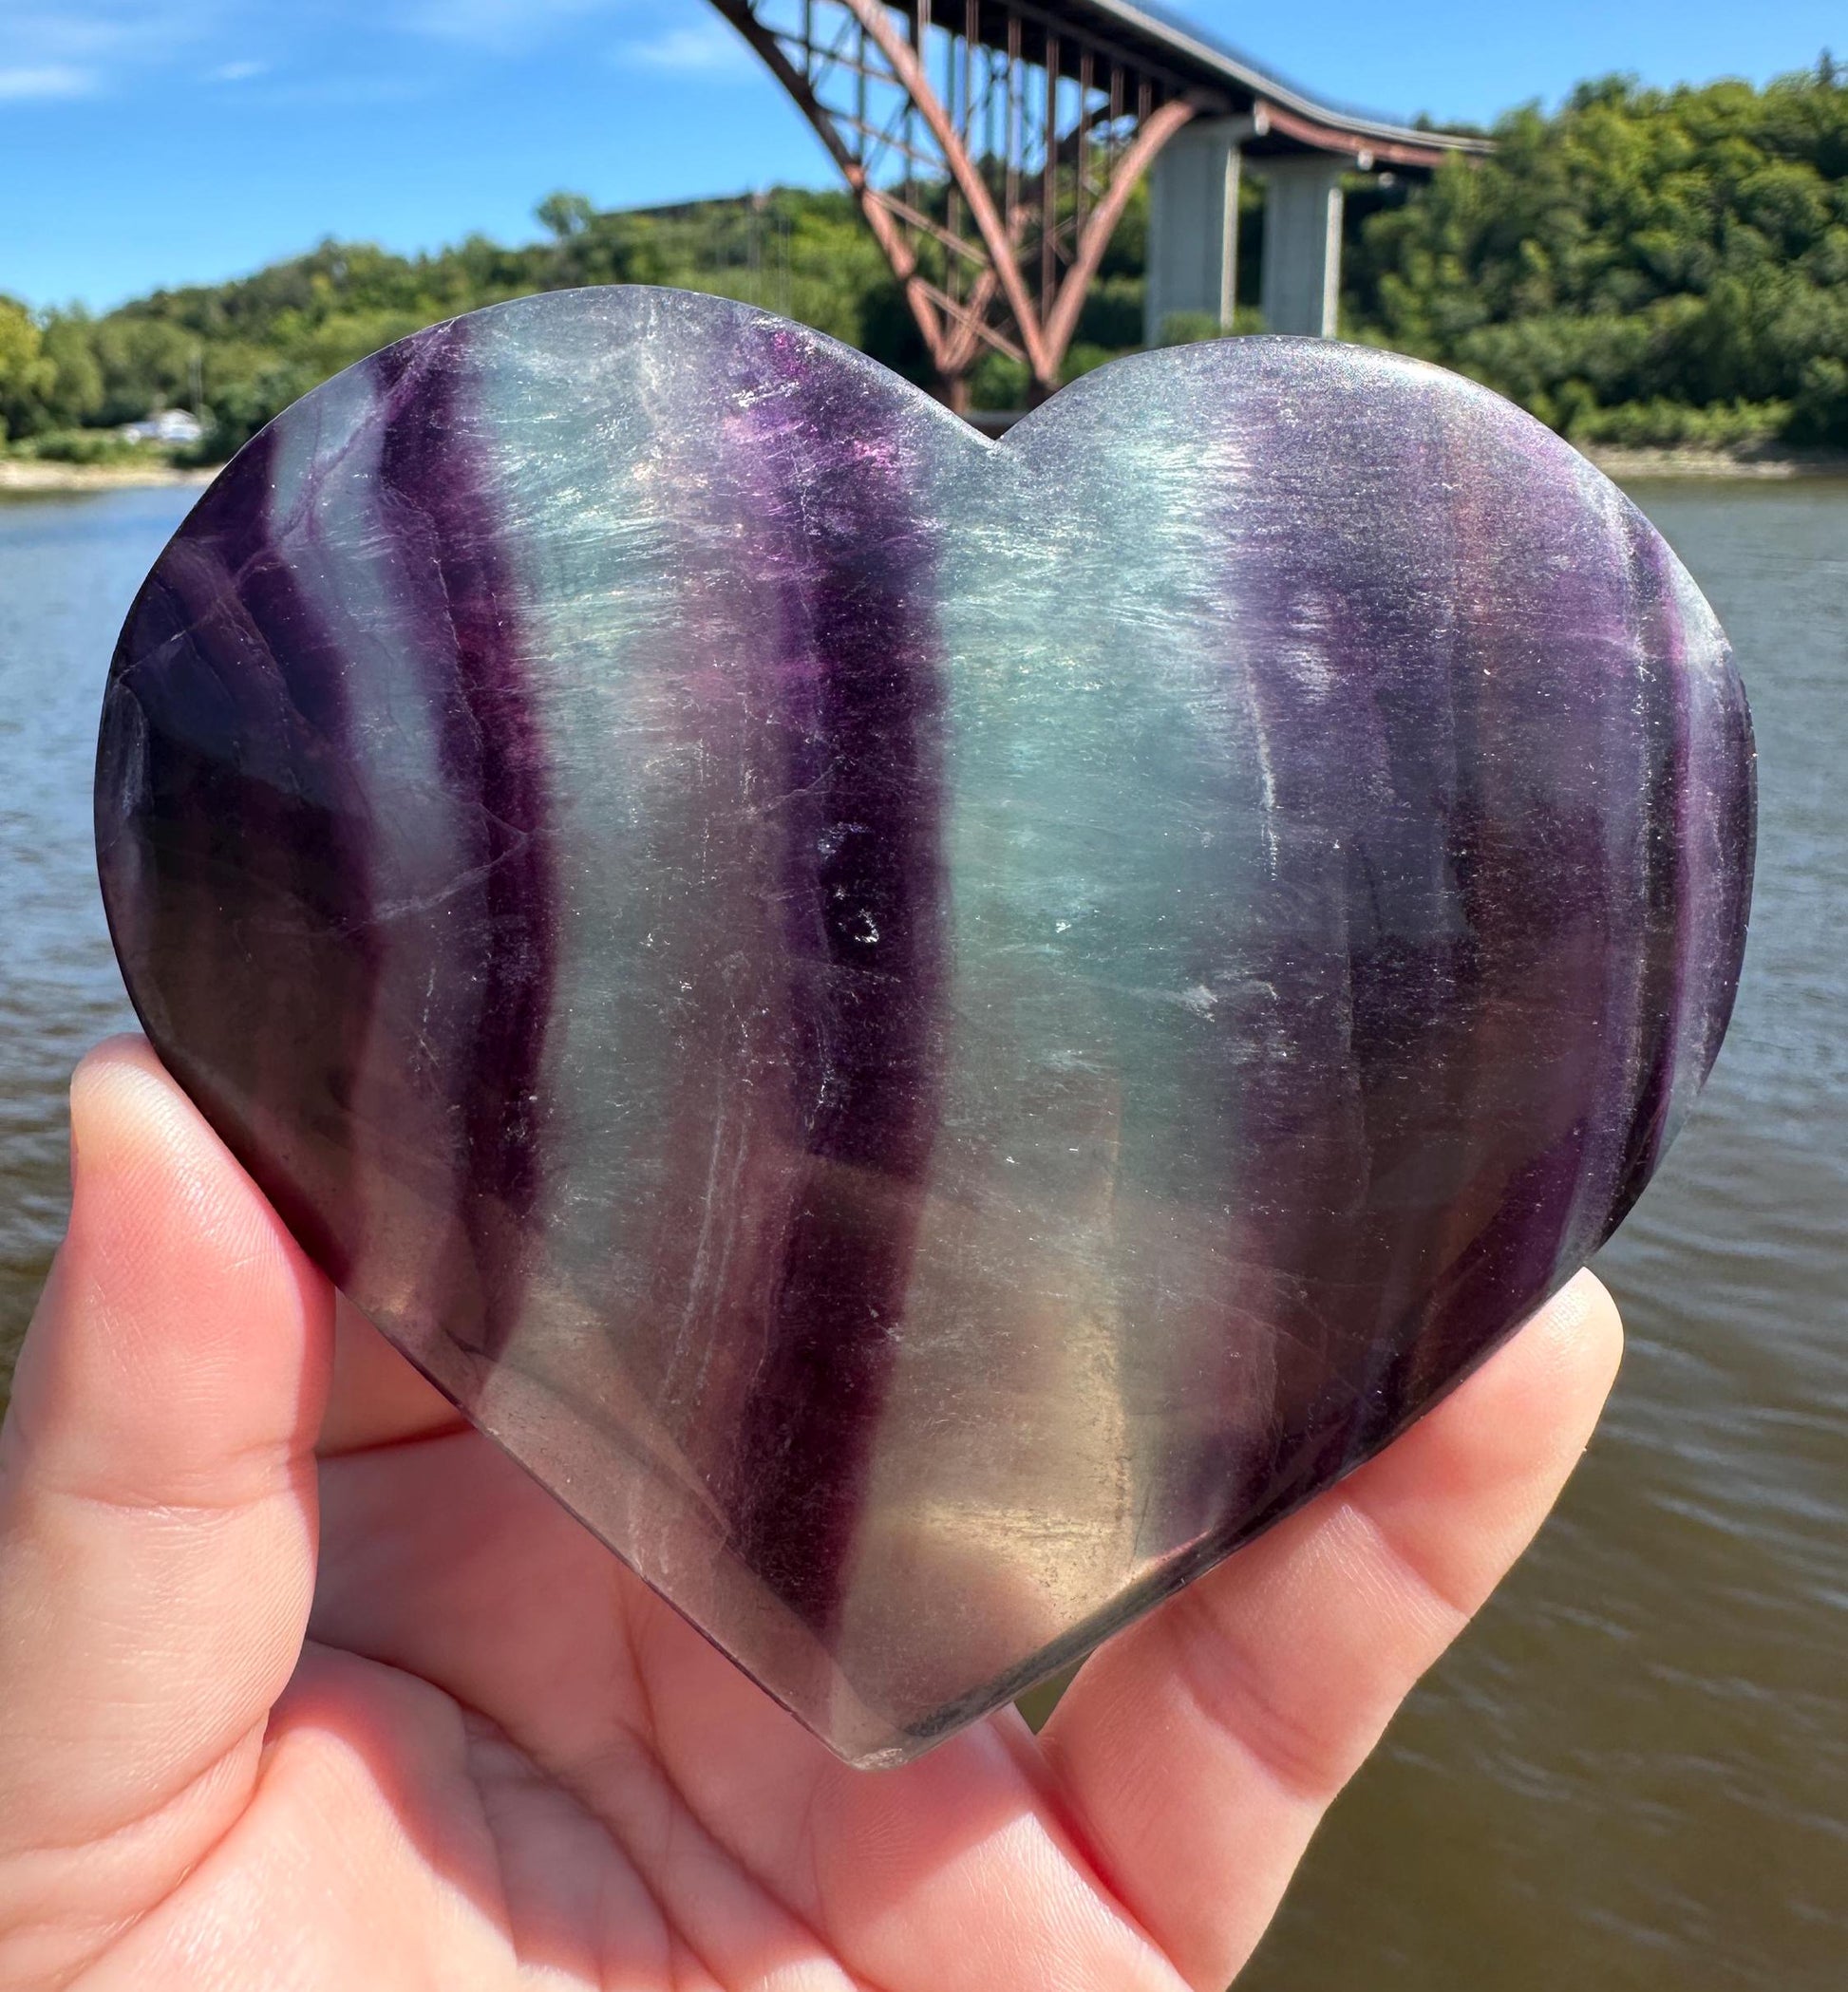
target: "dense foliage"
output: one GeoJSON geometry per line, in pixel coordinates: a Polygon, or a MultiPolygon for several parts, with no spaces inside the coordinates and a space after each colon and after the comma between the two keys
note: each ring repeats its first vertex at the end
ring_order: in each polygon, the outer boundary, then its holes
{"type": "MultiPolygon", "coordinates": [[[[1424,355],[1477,376],[1582,442],[1663,443],[1750,442],[1848,444],[1848,76],[1827,61],[1760,91],[1739,82],[1659,93],[1618,79],[1584,86],[1554,116],[1524,108],[1501,122],[1492,160],[1448,166],[1426,187],[1357,182],[1348,214],[1343,329],[1350,336],[1424,355]]],[[[160,407],[202,404],[211,425],[202,454],[222,456],[312,384],[379,346],[443,316],[532,291],[607,282],[669,283],[747,299],[802,319],[921,379],[925,357],[901,298],[846,194],[781,190],[767,196],[639,213],[597,213],[580,197],[555,194],[537,211],[548,238],[514,249],[478,238],[417,258],[335,242],[236,282],[162,291],[95,318],[77,310],[34,314],[0,296],[0,423],[16,447],[54,456],[96,457],[113,427],[160,407]]],[[[1139,196],[1119,228],[1067,362],[1074,373],[1134,346],[1141,333],[1145,205],[1139,196]]],[[[1016,404],[1026,385],[1017,368],[991,355],[973,381],[978,405],[1016,404]]],[[[1241,294],[1254,291],[1260,195],[1248,178],[1241,249],[1241,294]]]]}
{"type": "Polygon", "coordinates": [[[15,439],[52,431],[54,448],[78,424],[118,424],[162,405],[192,405],[197,368],[216,455],[234,447],[309,386],[381,346],[443,317],[535,291],[604,282],[667,282],[750,298],[795,314],[848,340],[866,340],[885,319],[905,319],[877,248],[860,228],[846,195],[781,192],[771,197],[643,214],[595,214],[576,197],[554,196],[538,211],[551,239],[510,250],[477,236],[435,254],[405,257],[367,245],[328,242],[307,254],[230,283],[160,291],[95,319],[76,312],[46,314],[30,356],[30,324],[9,344],[9,327],[23,314],[0,302],[0,415],[15,439]]]}
{"type": "Polygon", "coordinates": [[[1367,223],[1348,260],[1349,306],[1359,336],[1439,360],[1480,378],[1580,440],[1674,444],[1775,435],[1793,442],[1848,444],[1848,72],[1824,58],[1814,70],[1759,90],[1736,82],[1658,93],[1617,80],[1582,86],[1554,118],[1527,108],[1501,122],[1495,157],[1480,165],[1446,168],[1427,190],[1367,223]]]}

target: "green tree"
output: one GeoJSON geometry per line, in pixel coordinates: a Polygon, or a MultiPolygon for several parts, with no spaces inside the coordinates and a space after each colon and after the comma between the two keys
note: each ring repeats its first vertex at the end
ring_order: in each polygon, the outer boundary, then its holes
{"type": "MultiPolygon", "coordinates": [[[[1530,105],[1500,121],[1493,158],[1448,165],[1425,187],[1355,179],[1348,202],[1342,319],[1348,335],[1420,354],[1476,376],[1581,442],[1730,443],[1760,438],[1848,444],[1848,75],[1826,55],[1812,70],[1760,90],[1739,82],[1656,92],[1618,77],[1585,85],[1553,116],[1530,105]]],[[[726,295],[798,318],[923,382],[928,360],[909,310],[848,193],[782,188],[759,195],[631,212],[599,212],[584,195],[559,191],[538,204],[542,240],[510,248],[477,235],[434,254],[402,257],[372,245],[332,242],[230,283],[160,291],[96,319],[0,307],[0,420],[15,438],[77,423],[109,426],[190,399],[196,367],[202,378],[214,453],[228,452],[295,396],[379,346],[450,315],[536,291],[618,282],[671,285],[726,295]]],[[[1139,187],[1126,208],[1077,327],[1068,375],[1132,348],[1141,340],[1148,196],[1139,187]]],[[[1262,190],[1251,176],[1240,192],[1239,297],[1254,300],[1261,256],[1262,190]]],[[[971,381],[975,406],[1019,406],[1027,389],[1021,364],[991,351],[971,381]]],[[[948,190],[925,188],[917,197],[941,216],[948,190]]],[[[927,270],[941,281],[940,252],[925,244],[927,270]]],[[[1214,329],[1177,324],[1171,337],[1214,329]]]]}
{"type": "Polygon", "coordinates": [[[29,311],[17,301],[0,294],[0,433],[10,440],[28,434],[46,425],[45,396],[56,379],[56,364],[44,353],[41,329],[29,311]]]}
{"type": "Polygon", "coordinates": [[[92,422],[102,410],[104,395],[103,373],[96,354],[92,323],[86,313],[76,311],[48,313],[42,328],[42,353],[52,368],[52,378],[42,395],[47,426],[57,428],[74,428],[92,422]]]}
{"type": "Polygon", "coordinates": [[[1427,191],[1367,221],[1350,269],[1348,313],[1361,336],[1430,357],[1479,378],[1580,440],[1725,441],[1755,432],[1811,442],[1848,442],[1848,89],[1827,57],[1814,70],[1756,90],[1742,82],[1654,92],[1620,77],[1582,85],[1555,118],[1529,106],[1501,121],[1492,159],[1446,165],[1427,191]]]}

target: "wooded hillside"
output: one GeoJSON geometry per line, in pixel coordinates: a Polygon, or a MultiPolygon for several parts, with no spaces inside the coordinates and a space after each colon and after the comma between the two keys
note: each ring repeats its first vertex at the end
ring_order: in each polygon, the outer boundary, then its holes
{"type": "MultiPolygon", "coordinates": [[[[1425,187],[1355,182],[1346,243],[1343,334],[1432,358],[1481,379],[1577,441],[1593,442],[1848,444],[1848,73],[1828,60],[1762,90],[1738,82],[1656,92],[1617,78],[1582,86],[1555,115],[1525,107],[1500,122],[1492,160],[1449,164],[1425,187]]],[[[68,457],[109,452],[115,426],[161,407],[199,404],[210,426],[199,455],[222,457],[289,402],[341,366],[430,321],[530,291],[605,282],[669,283],[744,298],[800,318],[920,379],[923,352],[881,258],[845,194],[782,189],[764,196],[649,212],[596,213],[580,196],[554,195],[537,210],[545,239],[511,249],[477,237],[434,254],[405,257],[367,245],[331,243],[237,281],[160,291],[96,318],[72,310],[34,314],[0,296],[0,422],[15,448],[68,457]]],[[[1067,363],[1078,373],[1141,340],[1145,202],[1139,195],[1119,230],[1067,363]]],[[[977,406],[1018,405],[1025,384],[1018,368],[990,356],[973,382],[977,406]]],[[[1261,195],[1248,177],[1241,230],[1241,295],[1254,292],[1261,195]]]]}

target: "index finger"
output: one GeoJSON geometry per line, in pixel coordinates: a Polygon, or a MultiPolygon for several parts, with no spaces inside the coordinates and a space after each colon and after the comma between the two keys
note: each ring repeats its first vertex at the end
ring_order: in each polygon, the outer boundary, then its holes
{"type": "Polygon", "coordinates": [[[1072,1825],[1103,1878],[1192,1983],[1217,1992],[1254,1948],[1326,1806],[1375,1744],[1397,1705],[1466,1623],[1537,1532],[1583,1450],[1613,1380],[1621,1348],[1621,1325],[1607,1291],[1582,1272],[1485,1366],[1380,1456],[1092,1656],[1040,1738],[1072,1825]]]}

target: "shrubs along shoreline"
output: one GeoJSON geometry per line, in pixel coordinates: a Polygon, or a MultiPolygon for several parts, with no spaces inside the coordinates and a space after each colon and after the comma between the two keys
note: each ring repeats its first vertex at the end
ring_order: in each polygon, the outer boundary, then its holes
{"type": "MultiPolygon", "coordinates": [[[[1658,91],[1620,78],[1584,85],[1551,114],[1530,104],[1499,121],[1490,158],[1449,162],[1424,186],[1356,177],[1346,206],[1341,335],[1430,360],[1482,381],[1600,460],[1698,475],[1795,476],[1848,450],[1848,68],[1828,59],[1760,89],[1740,81],[1658,91]]],[[[649,283],[708,291],[796,317],[920,381],[926,357],[903,299],[846,192],[785,190],[646,211],[599,211],[581,195],[554,194],[537,211],[547,239],[509,248],[480,237],[416,257],[335,241],[232,282],[164,290],[104,313],[28,310],[0,295],[0,430],[11,455],[114,469],[134,454],[120,429],[160,409],[192,408],[207,424],[188,461],[221,461],[282,407],[350,362],[431,322],[520,294],[589,284],[649,283]]],[[[1080,319],[1065,371],[1078,375],[1141,344],[1148,193],[1139,187],[1113,235],[1080,319]]],[[[973,409],[1018,409],[1028,386],[1021,365],[995,351],[970,377],[973,409]]],[[[1263,197],[1254,171],[1241,191],[1238,296],[1256,297],[1263,197]]],[[[1218,333],[1204,320],[1164,328],[1168,341],[1218,333]]],[[[1256,329],[1256,312],[1241,307],[1235,330],[1256,329]]]]}
{"type": "MultiPolygon", "coordinates": [[[[1732,479],[1750,482],[1848,478],[1848,451],[1783,449],[1769,445],[1740,451],[1690,448],[1608,448],[1591,444],[1583,453],[1615,482],[1732,479]]],[[[86,464],[0,455],[0,499],[82,496],[135,488],[202,487],[216,476],[217,466],[182,465],[158,460],[151,451],[146,460],[86,464]]]]}

